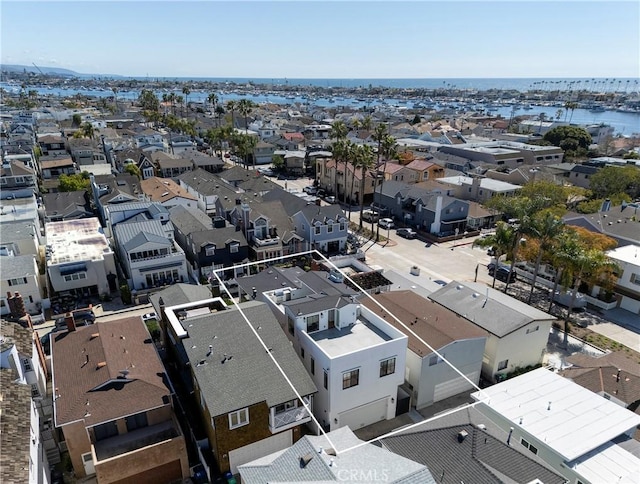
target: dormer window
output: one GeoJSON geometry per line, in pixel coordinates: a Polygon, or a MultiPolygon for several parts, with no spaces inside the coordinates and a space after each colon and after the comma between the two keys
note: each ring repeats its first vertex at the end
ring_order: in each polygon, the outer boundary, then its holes
{"type": "Polygon", "coordinates": [[[215,249],[216,249],[215,245],[208,245],[205,250],[206,256],[214,256],[215,254],[215,249]]]}

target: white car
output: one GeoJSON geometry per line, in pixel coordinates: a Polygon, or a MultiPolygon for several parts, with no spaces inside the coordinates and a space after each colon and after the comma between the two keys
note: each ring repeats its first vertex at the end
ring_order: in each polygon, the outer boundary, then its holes
{"type": "Polygon", "coordinates": [[[381,228],[389,230],[394,228],[394,223],[393,219],[389,218],[383,218],[378,221],[378,224],[381,228]]]}
{"type": "Polygon", "coordinates": [[[155,312],[152,312],[142,315],[142,320],[146,322],[147,321],[152,319],[156,319],[157,321],[157,316],[155,312]]]}

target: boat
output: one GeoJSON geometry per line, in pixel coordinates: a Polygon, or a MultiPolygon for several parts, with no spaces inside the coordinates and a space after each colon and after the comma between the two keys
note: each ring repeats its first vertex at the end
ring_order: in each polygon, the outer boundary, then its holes
{"type": "Polygon", "coordinates": [[[606,111],[604,107],[600,106],[593,106],[589,109],[591,113],[592,112],[597,113],[604,112],[606,111]]]}

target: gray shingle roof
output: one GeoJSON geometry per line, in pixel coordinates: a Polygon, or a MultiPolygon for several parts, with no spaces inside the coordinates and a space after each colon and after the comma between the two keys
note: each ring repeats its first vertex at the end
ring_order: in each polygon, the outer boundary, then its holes
{"type": "MultiPolygon", "coordinates": [[[[270,407],[295,399],[296,395],[275,365],[237,309],[231,309],[188,319],[188,337],[182,341],[191,364],[193,372],[212,416],[223,415],[236,410],[265,401],[270,407]],[[213,345],[213,354],[207,357],[209,343],[213,345]],[[233,358],[221,364],[225,354],[233,358]],[[203,360],[205,364],[197,364],[203,360]]],[[[317,389],[268,306],[262,302],[252,301],[241,305],[242,311],[257,331],[296,389],[302,396],[315,393],[317,389]]]]}
{"type": "Polygon", "coordinates": [[[189,208],[181,205],[177,205],[169,209],[170,216],[170,220],[179,231],[186,235],[199,231],[208,230],[212,228],[212,219],[199,209],[189,208]]]}
{"type": "Polygon", "coordinates": [[[160,308],[159,299],[162,298],[165,304],[165,307],[169,307],[211,298],[211,291],[207,286],[186,284],[184,283],[177,283],[161,291],[157,292],[150,296],[151,303],[152,303],[157,314],[160,314],[160,308]]]}
{"type": "Polygon", "coordinates": [[[0,257],[0,269],[2,276],[1,275],[2,280],[6,280],[18,277],[32,276],[38,273],[38,271],[34,263],[35,255],[24,255],[20,256],[4,256],[0,257]]]}
{"type": "Polygon", "coordinates": [[[503,337],[512,332],[534,321],[551,320],[556,319],[551,315],[541,311],[499,291],[480,283],[453,281],[446,286],[431,294],[429,298],[471,321],[482,328],[499,337],[503,337]]]}
{"type": "Polygon", "coordinates": [[[305,436],[283,452],[274,454],[240,466],[239,470],[243,483],[250,484],[308,482],[318,483],[331,482],[352,482],[372,482],[377,479],[381,482],[395,483],[436,484],[427,467],[372,444],[368,444],[334,456],[326,454],[333,444],[337,450],[347,449],[363,443],[348,427],[343,427],[328,434],[329,439],[323,436],[305,436]],[[302,456],[310,456],[310,461],[304,466],[300,465],[302,456]],[[321,446],[326,450],[321,453],[317,452],[321,446]]]}
{"type": "Polygon", "coordinates": [[[410,433],[387,437],[382,440],[383,446],[391,451],[427,466],[440,482],[485,484],[493,484],[497,482],[518,483],[533,482],[536,478],[547,484],[561,484],[565,482],[564,478],[485,432],[470,424],[464,424],[455,426],[410,433]],[[457,435],[465,430],[468,434],[460,443],[457,435]]]}
{"type": "MultiPolygon", "coordinates": [[[[169,240],[163,227],[163,223],[158,220],[148,220],[140,222],[120,223],[115,226],[115,234],[119,244],[123,246],[125,250],[129,251],[140,245],[150,241],[161,244],[167,245],[169,240]]],[[[166,223],[171,224],[171,222],[166,223]]]]}
{"type": "Polygon", "coordinates": [[[33,221],[18,221],[14,222],[4,222],[0,223],[0,244],[8,244],[12,242],[16,242],[22,240],[32,239],[35,237],[37,229],[33,221]]]}
{"type": "Polygon", "coordinates": [[[247,242],[242,232],[235,229],[235,227],[227,226],[228,227],[210,229],[205,231],[193,232],[191,235],[191,239],[196,246],[202,246],[209,243],[213,244],[217,247],[223,247],[227,242],[236,241],[240,243],[240,245],[246,246],[247,242]]]}

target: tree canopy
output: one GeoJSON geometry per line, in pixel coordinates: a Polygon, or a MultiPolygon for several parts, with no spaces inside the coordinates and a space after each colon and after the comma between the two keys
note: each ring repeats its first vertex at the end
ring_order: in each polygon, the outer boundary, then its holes
{"type": "Polygon", "coordinates": [[[81,172],[83,173],[68,175],[64,174],[60,175],[59,180],[59,191],[64,192],[87,190],[89,188],[90,182],[89,173],[85,171],[81,172]]]}
{"type": "Polygon", "coordinates": [[[572,126],[559,126],[550,130],[544,135],[543,139],[548,142],[563,149],[569,157],[574,156],[583,155],[587,153],[589,147],[592,143],[592,136],[583,128],[572,126]]]}
{"type": "Polygon", "coordinates": [[[610,197],[616,194],[625,193],[633,199],[640,195],[640,168],[631,165],[622,167],[609,166],[603,168],[591,176],[590,181],[590,188],[594,195],[599,198],[603,198],[610,197]]]}

